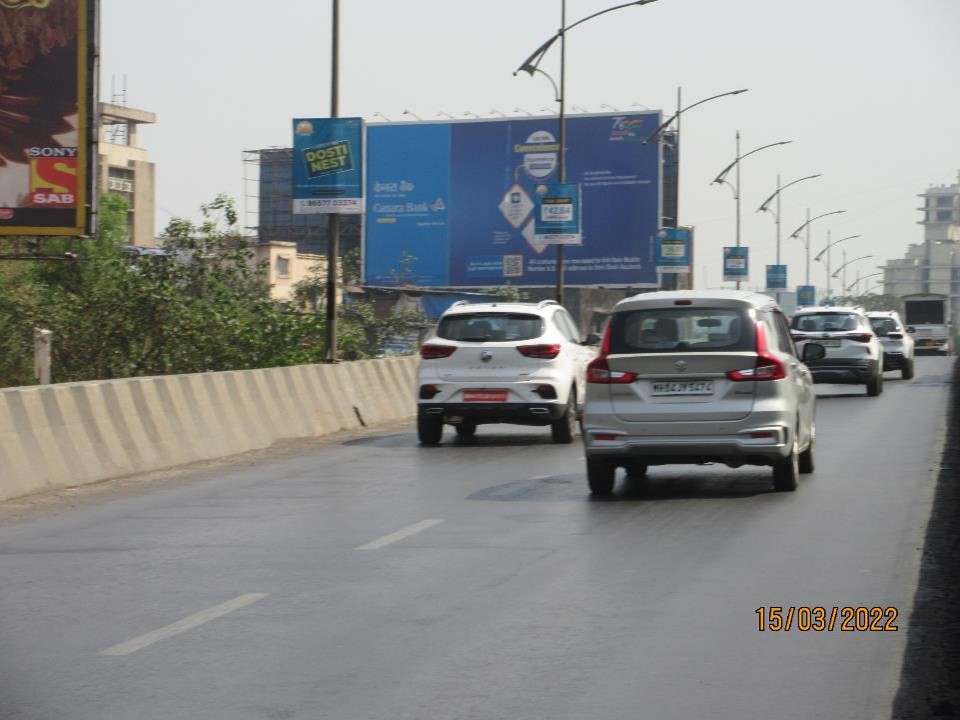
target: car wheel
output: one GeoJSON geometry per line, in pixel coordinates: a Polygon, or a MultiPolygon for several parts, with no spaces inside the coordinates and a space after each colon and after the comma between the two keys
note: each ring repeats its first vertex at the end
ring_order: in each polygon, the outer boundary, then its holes
{"type": "Polygon", "coordinates": [[[883,376],[882,372],[878,372],[867,384],[867,395],[871,397],[879,396],[882,392],[882,388],[883,376]]]}
{"type": "Polygon", "coordinates": [[[441,416],[434,416],[420,415],[417,419],[417,430],[420,443],[426,445],[435,445],[440,443],[443,431],[443,421],[441,416]]]}
{"type": "Polygon", "coordinates": [[[775,490],[779,492],[790,492],[796,490],[798,484],[799,466],[798,439],[795,432],[791,452],[789,457],[783,460],[776,462],[773,467],[773,482],[775,490]]]}
{"type": "Polygon", "coordinates": [[[629,461],[623,464],[628,476],[636,478],[645,476],[648,470],[648,464],[640,461],[629,461]]]}
{"type": "Polygon", "coordinates": [[[455,426],[456,434],[462,438],[469,438],[475,436],[477,429],[477,423],[470,421],[463,421],[455,426]]]}
{"type": "Polygon", "coordinates": [[[587,457],[587,477],[590,490],[592,495],[597,496],[603,496],[610,495],[614,488],[616,465],[607,458],[599,457],[587,457]]]}
{"type": "Polygon", "coordinates": [[[911,380],[914,376],[914,363],[913,359],[911,359],[907,361],[906,360],[901,370],[902,375],[902,379],[907,380],[911,380]]]}
{"type": "Polygon", "coordinates": [[[576,401],[576,397],[575,392],[571,389],[568,399],[568,402],[562,417],[551,423],[551,430],[553,442],[561,444],[569,444],[573,442],[577,422],[576,401]]]}
{"type": "Polygon", "coordinates": [[[811,422],[810,435],[810,439],[808,448],[799,454],[798,469],[801,474],[809,474],[813,472],[815,468],[814,452],[815,444],[815,426],[811,422]]]}

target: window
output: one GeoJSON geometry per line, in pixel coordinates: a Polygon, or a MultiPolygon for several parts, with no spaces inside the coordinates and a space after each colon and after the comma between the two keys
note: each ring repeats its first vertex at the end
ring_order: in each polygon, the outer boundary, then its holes
{"type": "Polygon", "coordinates": [[[569,314],[559,309],[554,316],[554,320],[563,335],[573,342],[580,343],[579,331],[569,314]]]}
{"type": "Polygon", "coordinates": [[[289,268],[290,262],[288,257],[282,255],[277,257],[276,267],[278,276],[280,278],[289,278],[289,268]]]}
{"type": "Polygon", "coordinates": [[[858,315],[854,313],[836,312],[800,314],[793,316],[792,327],[803,332],[835,332],[851,330],[856,330],[860,324],[858,315]]]}
{"type": "Polygon", "coordinates": [[[952,196],[940,196],[936,198],[936,205],[939,207],[950,207],[952,204],[952,196]]]}
{"type": "Polygon", "coordinates": [[[539,337],[543,334],[543,322],[539,316],[519,313],[462,313],[441,318],[436,334],[440,338],[468,342],[505,341],[527,340],[539,337]]]}
{"type": "Polygon", "coordinates": [[[938,210],[936,213],[936,222],[950,222],[952,218],[952,211],[948,210],[938,210]]]}
{"type": "Polygon", "coordinates": [[[774,311],[772,315],[777,334],[778,344],[781,350],[791,355],[796,356],[796,348],[792,337],[789,330],[789,325],[784,315],[778,311],[774,311]]]}
{"type": "Polygon", "coordinates": [[[653,308],[616,313],[612,320],[610,339],[610,354],[642,353],[740,351],[755,350],[755,334],[752,330],[754,324],[745,313],[737,309],[729,308],[653,308]]]}

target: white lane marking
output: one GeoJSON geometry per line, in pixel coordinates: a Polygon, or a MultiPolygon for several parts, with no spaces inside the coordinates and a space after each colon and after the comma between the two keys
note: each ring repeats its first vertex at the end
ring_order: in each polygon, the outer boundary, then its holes
{"type": "Polygon", "coordinates": [[[442,519],[428,519],[414,524],[395,532],[384,536],[369,543],[356,547],[355,550],[373,550],[385,547],[400,541],[444,522],[442,519]]]}
{"type": "Polygon", "coordinates": [[[529,480],[533,481],[540,480],[544,480],[549,478],[549,476],[545,475],[540,475],[529,478],[529,480]]]}
{"type": "Polygon", "coordinates": [[[269,595],[264,593],[253,593],[243,595],[221,604],[207,609],[182,619],[172,624],[101,651],[99,655],[118,656],[129,655],[153,644],[180,634],[259,601],[269,595]]]}

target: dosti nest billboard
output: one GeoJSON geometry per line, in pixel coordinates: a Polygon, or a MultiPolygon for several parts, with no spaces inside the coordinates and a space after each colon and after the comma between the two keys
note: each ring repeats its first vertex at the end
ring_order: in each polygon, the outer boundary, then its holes
{"type": "MultiPolygon", "coordinates": [[[[365,283],[392,286],[399,282],[432,287],[529,286],[551,286],[555,281],[556,251],[535,234],[534,209],[538,188],[559,181],[559,126],[557,117],[531,117],[517,119],[368,125],[364,264],[365,283]]],[[[570,286],[655,286],[657,281],[654,242],[659,226],[661,202],[660,150],[657,144],[645,142],[661,121],[659,112],[571,116],[565,122],[566,182],[580,184],[582,244],[565,246],[565,283],[570,286]]]]}
{"type": "Polygon", "coordinates": [[[0,133],[0,235],[81,235],[90,231],[95,133],[94,89],[97,0],[0,0],[0,133]]]}

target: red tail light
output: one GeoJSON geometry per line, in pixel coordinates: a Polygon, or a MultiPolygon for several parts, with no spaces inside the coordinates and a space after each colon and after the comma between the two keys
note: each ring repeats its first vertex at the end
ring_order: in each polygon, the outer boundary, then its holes
{"type": "Polygon", "coordinates": [[[438,345],[425,344],[421,346],[420,351],[421,358],[426,360],[444,358],[451,356],[457,349],[455,346],[438,345]]]}
{"type": "Polygon", "coordinates": [[[756,332],[757,359],[754,367],[742,370],[731,371],[726,374],[732,381],[773,380],[778,380],[786,378],[786,369],[783,363],[774,355],[770,351],[767,344],[765,332],[762,322],[757,322],[756,332]]]}
{"type": "Polygon", "coordinates": [[[854,341],[864,343],[869,343],[874,336],[869,333],[852,333],[845,336],[847,338],[854,341]]]}
{"type": "Polygon", "coordinates": [[[519,346],[515,349],[526,357],[538,359],[553,359],[557,357],[561,348],[561,344],[543,344],[539,345],[533,345],[519,346]]]}
{"type": "Polygon", "coordinates": [[[609,352],[610,342],[610,327],[608,326],[605,332],[599,355],[589,363],[586,369],[586,379],[587,383],[604,384],[628,384],[634,382],[637,377],[637,373],[611,370],[606,359],[609,352]]]}

